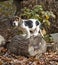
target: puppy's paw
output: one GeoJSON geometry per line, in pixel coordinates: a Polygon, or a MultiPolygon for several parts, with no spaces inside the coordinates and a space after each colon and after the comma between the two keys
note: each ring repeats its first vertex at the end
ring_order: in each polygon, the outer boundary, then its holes
{"type": "Polygon", "coordinates": [[[24,37],[27,35],[25,34],[20,34],[24,37]]]}
{"type": "Polygon", "coordinates": [[[30,38],[30,36],[27,36],[26,39],[30,38]]]}
{"type": "Polygon", "coordinates": [[[34,33],[34,37],[38,36],[38,33],[34,33]]]}

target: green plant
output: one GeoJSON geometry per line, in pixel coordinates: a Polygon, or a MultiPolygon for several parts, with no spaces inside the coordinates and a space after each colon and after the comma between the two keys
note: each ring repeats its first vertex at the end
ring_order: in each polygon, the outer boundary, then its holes
{"type": "Polygon", "coordinates": [[[48,34],[44,36],[44,40],[45,39],[47,43],[52,43],[53,42],[53,38],[50,36],[52,35],[48,35],[48,34]]]}
{"type": "Polygon", "coordinates": [[[21,16],[28,18],[26,19],[33,18],[37,19],[43,23],[44,23],[48,26],[50,26],[50,23],[49,18],[51,17],[55,18],[55,14],[54,16],[53,12],[49,11],[44,11],[43,7],[40,5],[35,5],[32,10],[26,7],[22,9],[23,13],[22,12],[21,16]]]}

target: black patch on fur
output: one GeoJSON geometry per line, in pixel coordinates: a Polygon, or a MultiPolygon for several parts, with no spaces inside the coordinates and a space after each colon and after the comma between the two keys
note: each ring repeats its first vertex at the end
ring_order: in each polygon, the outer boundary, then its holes
{"type": "Polygon", "coordinates": [[[36,21],[36,26],[40,24],[38,23],[40,22],[36,21]]]}
{"type": "Polygon", "coordinates": [[[29,26],[27,27],[31,28],[33,27],[33,22],[31,20],[27,20],[26,22],[25,20],[25,26],[29,26]]]}

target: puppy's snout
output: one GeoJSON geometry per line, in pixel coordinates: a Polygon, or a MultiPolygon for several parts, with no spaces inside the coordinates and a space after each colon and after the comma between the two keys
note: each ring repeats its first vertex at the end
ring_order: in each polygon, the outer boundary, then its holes
{"type": "Polygon", "coordinates": [[[13,26],[16,26],[15,22],[14,24],[13,22],[13,26]]]}
{"type": "Polygon", "coordinates": [[[18,21],[14,21],[13,24],[13,26],[17,27],[18,25],[18,21]]]}

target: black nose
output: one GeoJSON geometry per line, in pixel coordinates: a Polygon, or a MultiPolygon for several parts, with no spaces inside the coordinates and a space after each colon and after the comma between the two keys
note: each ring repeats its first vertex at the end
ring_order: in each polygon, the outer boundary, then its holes
{"type": "Polygon", "coordinates": [[[15,26],[15,23],[13,23],[13,26],[15,26]]]}

